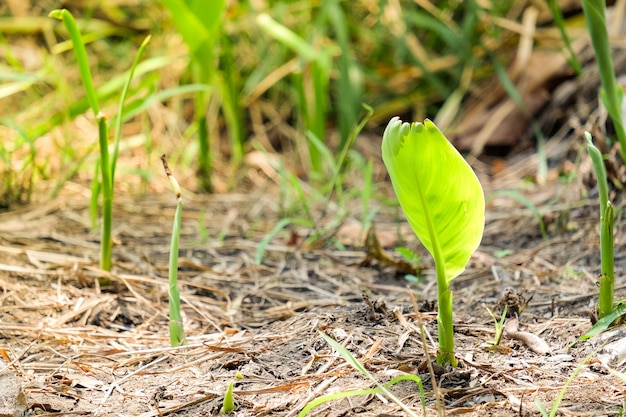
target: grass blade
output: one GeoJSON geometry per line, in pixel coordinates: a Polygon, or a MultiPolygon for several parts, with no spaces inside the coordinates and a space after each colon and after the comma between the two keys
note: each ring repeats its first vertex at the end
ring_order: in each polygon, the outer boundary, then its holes
{"type": "Polygon", "coordinates": [[[233,387],[234,383],[232,380],[229,384],[223,400],[223,404],[220,410],[220,413],[228,414],[234,410],[235,406],[233,394],[233,387]]]}
{"type": "Polygon", "coordinates": [[[75,19],[69,11],[65,9],[58,9],[50,12],[49,17],[55,18],[63,22],[67,30],[72,41],[75,55],[81,77],[89,103],[95,117],[97,117],[100,112],[97,97],[92,78],[86,51],[82,37],[77,27],[75,19]]]}
{"type": "Polygon", "coordinates": [[[561,8],[556,0],[546,0],[550,8],[556,25],[560,33],[566,48],[569,55],[568,62],[574,71],[575,75],[581,75],[583,71],[582,67],[572,47],[571,42],[565,28],[565,25],[561,8]]]}
{"type": "Polygon", "coordinates": [[[111,178],[115,178],[115,173],[119,150],[119,145],[121,134],[121,128],[123,117],[125,101],[128,91],[131,82],[138,64],[145,49],[151,38],[149,34],[141,44],[134,61],[130,69],[127,80],[123,87],[119,102],[117,115],[115,119],[114,128],[115,132],[114,141],[114,148],[111,160],[111,178]]]}
{"type": "Polygon", "coordinates": [[[343,398],[361,395],[378,394],[382,393],[380,389],[374,388],[372,389],[367,389],[344,391],[326,395],[321,397],[316,398],[308,403],[300,412],[298,415],[300,417],[305,417],[313,409],[318,406],[331,401],[343,398]]]}
{"type": "Polygon", "coordinates": [[[264,256],[267,245],[270,243],[271,239],[283,229],[295,220],[291,218],[283,218],[278,222],[266,236],[262,239],[257,248],[255,257],[255,261],[257,264],[261,264],[264,256]]]}
{"type": "Polygon", "coordinates": [[[608,329],[611,325],[614,322],[620,317],[626,315],[626,303],[621,302],[608,314],[601,318],[593,325],[591,329],[587,331],[584,335],[582,335],[574,345],[580,341],[584,341],[601,333],[608,329]]]}
{"type": "Polygon", "coordinates": [[[394,395],[388,391],[386,387],[378,382],[367,370],[345,347],[323,332],[319,332],[320,334],[331,347],[337,351],[343,358],[359,372],[375,384],[378,390],[386,396],[403,410],[407,416],[416,417],[418,416],[410,408],[394,395]]]}

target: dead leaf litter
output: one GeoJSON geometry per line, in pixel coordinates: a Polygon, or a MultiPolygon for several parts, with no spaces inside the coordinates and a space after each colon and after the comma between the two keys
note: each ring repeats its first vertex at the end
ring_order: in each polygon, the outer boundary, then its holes
{"type": "MultiPolygon", "coordinates": [[[[115,268],[111,274],[98,270],[98,232],[92,229],[84,193],[68,186],[56,201],[0,215],[0,283],[2,289],[0,374],[19,379],[30,412],[42,415],[84,415],[105,416],[218,415],[228,383],[235,381],[236,416],[296,416],[310,400],[332,393],[373,387],[322,340],[320,330],[345,346],[377,380],[384,383],[403,373],[419,374],[425,385],[428,415],[436,415],[435,393],[440,396],[449,415],[483,416],[536,415],[535,397],[548,409],[576,368],[589,353],[621,337],[595,338],[574,348],[567,348],[590,327],[589,313],[595,309],[600,262],[596,204],[579,196],[584,184],[555,182],[522,192],[533,202],[557,217],[566,213],[570,228],[549,227],[549,240],[542,239],[538,218],[529,210],[505,198],[490,200],[485,238],[464,274],[454,281],[456,349],[460,364],[457,369],[437,368],[432,381],[427,364],[436,355],[436,291],[431,260],[405,226],[384,210],[376,217],[377,247],[368,247],[365,231],[352,227],[334,236],[353,243],[341,249],[329,244],[307,246],[295,243],[309,231],[295,229],[270,241],[262,265],[254,261],[258,244],[278,219],[271,195],[236,194],[186,197],[181,243],[180,282],[183,318],[189,345],[177,348],[169,347],[167,307],[167,260],[175,200],[167,193],[140,199],[118,196],[115,208],[115,268]],[[497,350],[483,348],[495,336],[495,326],[485,307],[495,310],[507,290],[520,297],[518,326],[508,328],[497,350]],[[406,271],[398,272],[398,237],[422,256],[418,283],[405,279],[406,271]],[[414,291],[421,308],[415,313],[408,291],[414,291]],[[546,205],[546,186],[560,198],[546,205]],[[426,346],[422,343],[420,323],[424,326],[426,346]]],[[[585,363],[565,394],[560,411],[567,415],[617,415],[623,403],[623,386],[609,370],[624,371],[623,357],[617,347],[585,363]]],[[[383,397],[371,394],[340,399],[317,406],[310,415],[401,416],[399,408],[383,397]]],[[[422,402],[415,382],[402,381],[390,389],[420,415],[422,402]]],[[[624,223],[619,221],[616,228],[616,271],[621,271],[626,261],[622,256],[624,223]]],[[[618,280],[615,297],[624,297],[626,286],[618,280]]],[[[485,180],[488,196],[498,177],[485,180]]]]}

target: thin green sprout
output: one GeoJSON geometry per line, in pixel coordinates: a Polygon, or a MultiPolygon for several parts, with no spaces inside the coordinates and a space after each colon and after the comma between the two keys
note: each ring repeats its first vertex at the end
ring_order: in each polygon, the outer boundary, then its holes
{"type": "Polygon", "coordinates": [[[418,416],[405,404],[387,389],[392,385],[403,380],[413,380],[418,386],[420,393],[422,407],[424,416],[426,416],[425,399],[425,394],[421,378],[417,375],[402,375],[393,379],[384,385],[377,381],[367,370],[345,347],[323,332],[319,332],[326,342],[347,361],[351,365],[364,376],[374,383],[376,388],[372,389],[358,390],[333,394],[318,398],[307,404],[307,406],[299,413],[299,417],[305,417],[311,409],[320,404],[336,399],[356,395],[361,395],[373,393],[379,393],[384,395],[401,408],[407,416],[414,417],[418,416]]]}
{"type": "Polygon", "coordinates": [[[228,386],[225,395],[224,394],[223,404],[220,410],[220,413],[228,414],[234,410],[235,410],[235,404],[234,400],[233,391],[234,382],[232,381],[231,381],[228,386]]]}
{"type": "Polygon", "coordinates": [[[169,180],[176,195],[177,201],[177,206],[173,225],[169,261],[169,288],[168,292],[169,300],[169,324],[171,345],[174,347],[184,345],[186,345],[186,339],[180,311],[180,295],[178,285],[178,265],[179,247],[180,231],[182,220],[182,211],[183,207],[181,190],[179,185],[168,166],[165,155],[162,155],[161,158],[165,172],[169,180]]]}
{"type": "Polygon", "coordinates": [[[71,38],[79,70],[88,101],[98,125],[98,130],[100,153],[100,160],[96,167],[96,172],[100,169],[101,177],[101,187],[96,184],[92,184],[92,194],[91,209],[92,217],[95,211],[100,190],[102,194],[102,222],[101,239],[100,268],[106,271],[110,271],[112,267],[112,228],[114,181],[115,171],[118,155],[125,98],[136,68],[150,38],[149,35],[142,43],[129,73],[120,98],[115,126],[115,138],[113,156],[109,156],[108,143],[108,131],[107,118],[100,110],[98,102],[98,96],[93,83],[86,50],[82,36],[71,13],[65,9],[59,9],[51,11],[49,16],[63,22],[71,38]]]}
{"type": "Polygon", "coordinates": [[[558,409],[569,386],[573,382],[577,375],[582,369],[585,363],[587,363],[605,344],[600,344],[602,345],[590,353],[581,361],[572,374],[567,380],[559,392],[556,398],[551,407],[549,415],[545,409],[538,397],[535,397],[534,402],[542,417],[555,417],[558,411],[558,409]]]}
{"type": "Polygon", "coordinates": [[[504,323],[506,319],[507,307],[506,305],[503,310],[502,314],[499,321],[495,316],[491,310],[487,306],[487,311],[494,321],[495,325],[495,333],[494,340],[489,342],[494,346],[498,346],[500,344],[501,338],[503,334],[504,328],[504,323]]]}
{"type": "Polygon", "coordinates": [[[613,236],[614,222],[614,209],[609,199],[608,192],[608,184],[606,171],[603,158],[598,148],[594,146],[590,132],[585,132],[585,136],[587,141],[587,147],[594,169],[598,186],[600,211],[601,276],[600,277],[600,291],[598,309],[598,317],[602,318],[610,314],[613,309],[614,287],[615,278],[614,265],[614,240],[613,236]]]}

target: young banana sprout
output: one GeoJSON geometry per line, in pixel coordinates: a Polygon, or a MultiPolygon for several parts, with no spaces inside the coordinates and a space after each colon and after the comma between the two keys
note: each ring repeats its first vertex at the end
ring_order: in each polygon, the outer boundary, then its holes
{"type": "Polygon", "coordinates": [[[485,202],[482,188],[475,174],[469,165],[433,123],[429,120],[419,123],[403,123],[396,116],[389,123],[384,133],[382,145],[382,157],[390,176],[394,190],[409,223],[420,241],[431,254],[435,262],[438,288],[438,309],[439,347],[438,362],[455,365],[452,312],[453,308],[453,294],[449,287],[450,282],[463,272],[472,254],[479,245],[483,234],[485,215],[485,202]]]}

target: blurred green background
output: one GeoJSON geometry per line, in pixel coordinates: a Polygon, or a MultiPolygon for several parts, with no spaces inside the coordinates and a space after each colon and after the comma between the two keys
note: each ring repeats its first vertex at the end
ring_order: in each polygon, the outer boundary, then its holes
{"type": "MultiPolygon", "coordinates": [[[[139,46],[148,34],[153,35],[133,80],[124,112],[119,167],[116,183],[123,184],[121,192],[142,193],[159,188],[154,179],[162,182],[159,155],[166,153],[184,188],[222,193],[251,186],[250,167],[261,171],[285,169],[314,185],[328,181],[329,174],[360,158],[351,150],[356,149],[364,163],[379,156],[380,135],[389,119],[397,114],[405,120],[434,119],[442,130],[454,134],[473,100],[474,104],[505,81],[514,61],[519,58],[525,16],[532,10],[532,45],[552,48],[555,56],[566,57],[561,36],[553,26],[549,5],[522,1],[438,1],[374,0],[264,1],[190,0],[49,1],[7,0],[0,5],[0,172],[4,180],[0,186],[0,208],[30,201],[36,190],[46,190],[38,195],[53,196],[69,181],[88,181],[93,175],[97,152],[97,127],[89,112],[69,37],[62,24],[46,16],[52,9],[67,8],[75,16],[85,41],[95,86],[104,112],[113,121],[122,87],[139,46]]],[[[564,12],[577,14],[576,7],[563,2],[564,12]]],[[[374,168],[375,181],[386,174],[374,168]]]]}

